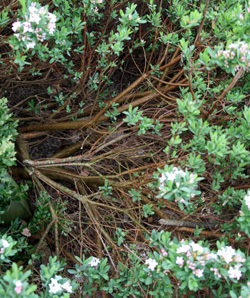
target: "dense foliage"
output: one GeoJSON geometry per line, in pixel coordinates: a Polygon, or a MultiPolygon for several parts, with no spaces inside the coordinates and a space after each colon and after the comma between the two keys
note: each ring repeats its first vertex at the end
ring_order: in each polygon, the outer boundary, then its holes
{"type": "Polygon", "coordinates": [[[190,297],[249,297],[250,283],[250,258],[248,254],[250,231],[250,192],[249,177],[250,149],[250,79],[250,4],[246,1],[172,0],[160,1],[150,0],[124,1],[86,0],[3,1],[0,5],[0,145],[0,217],[2,225],[0,231],[0,297],[83,297],[97,293],[105,297],[190,297]]]}

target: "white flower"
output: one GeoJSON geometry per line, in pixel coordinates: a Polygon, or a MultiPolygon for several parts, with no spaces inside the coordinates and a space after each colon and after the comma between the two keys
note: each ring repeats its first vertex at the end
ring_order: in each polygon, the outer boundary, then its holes
{"type": "Polygon", "coordinates": [[[15,284],[16,287],[21,287],[22,285],[22,284],[21,280],[18,280],[15,284]]]}
{"type": "Polygon", "coordinates": [[[33,30],[31,26],[31,23],[29,22],[23,22],[23,33],[29,32],[33,32],[33,30]]]}
{"type": "Polygon", "coordinates": [[[229,272],[228,270],[229,276],[230,278],[239,280],[241,277],[242,273],[239,269],[240,267],[239,265],[234,267],[230,266],[229,268],[229,272]]]}
{"type": "Polygon", "coordinates": [[[173,170],[174,173],[183,177],[187,174],[181,169],[180,170],[176,167],[174,167],[173,170]]]}
{"type": "Polygon", "coordinates": [[[91,261],[87,264],[91,266],[91,267],[95,267],[98,266],[99,262],[100,264],[100,260],[98,258],[94,257],[93,257],[92,261],[91,261]]]}
{"type": "Polygon", "coordinates": [[[190,245],[192,248],[194,252],[202,253],[203,251],[203,247],[196,243],[192,242],[191,241],[190,245]]]}
{"type": "Polygon", "coordinates": [[[188,245],[183,244],[182,246],[177,249],[177,254],[182,253],[188,253],[186,252],[190,251],[190,246],[188,245]]]}
{"type": "Polygon", "coordinates": [[[27,49],[34,48],[35,44],[35,43],[33,40],[32,42],[28,42],[26,45],[27,49]]]}
{"type": "Polygon", "coordinates": [[[69,282],[68,280],[67,282],[62,285],[61,284],[61,288],[69,293],[72,293],[72,287],[69,282]]]}
{"type": "Polygon", "coordinates": [[[57,19],[56,15],[54,15],[54,14],[49,12],[48,15],[48,17],[52,23],[55,23],[57,19]]]}
{"type": "Polygon", "coordinates": [[[17,21],[13,23],[12,26],[12,30],[15,32],[19,29],[21,28],[21,22],[19,21],[17,21]]]}
{"type": "Polygon", "coordinates": [[[29,22],[30,21],[31,22],[35,22],[36,24],[40,24],[39,23],[41,19],[41,18],[37,13],[34,13],[30,14],[29,22]]]}
{"type": "Polygon", "coordinates": [[[184,262],[184,261],[183,257],[177,257],[176,260],[176,264],[180,266],[181,268],[183,266],[184,262]]]}
{"type": "Polygon", "coordinates": [[[222,247],[217,253],[217,255],[223,257],[226,263],[229,264],[232,260],[233,257],[236,253],[235,249],[234,249],[230,246],[226,246],[228,247],[222,247]]]}
{"type": "Polygon", "coordinates": [[[3,239],[2,240],[1,238],[2,246],[4,249],[9,247],[10,244],[9,244],[7,240],[3,239]]]}
{"type": "Polygon", "coordinates": [[[36,13],[37,12],[37,8],[32,5],[32,7],[31,5],[28,9],[30,13],[36,13]]]}
{"type": "Polygon", "coordinates": [[[56,278],[51,278],[51,283],[49,285],[49,289],[50,287],[49,293],[51,293],[55,294],[60,291],[62,290],[62,285],[58,283],[56,278]]]}
{"type": "Polygon", "coordinates": [[[176,174],[173,172],[168,173],[167,171],[166,175],[168,179],[168,180],[173,181],[176,179],[176,174]]]}
{"type": "Polygon", "coordinates": [[[250,211],[250,197],[249,193],[247,193],[249,194],[244,197],[245,203],[250,211]]]}
{"type": "Polygon", "coordinates": [[[153,271],[155,270],[155,268],[158,264],[158,262],[151,258],[147,259],[145,262],[145,264],[148,265],[148,268],[153,271]]]}

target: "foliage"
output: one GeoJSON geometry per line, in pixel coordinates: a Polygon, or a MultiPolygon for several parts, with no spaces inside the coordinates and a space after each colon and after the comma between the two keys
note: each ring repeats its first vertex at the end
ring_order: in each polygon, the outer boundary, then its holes
{"type": "Polygon", "coordinates": [[[0,55],[2,88],[0,103],[0,216],[4,213],[12,200],[27,196],[28,185],[17,185],[12,176],[11,167],[16,167],[15,144],[18,122],[11,117],[19,118],[19,131],[24,132],[27,139],[55,133],[63,138],[62,146],[70,146],[50,158],[29,160],[31,142],[16,145],[18,149],[18,162],[33,181],[34,188],[28,190],[33,193],[34,216],[30,222],[14,219],[8,228],[1,228],[0,251],[0,297],[69,297],[73,295],[92,295],[97,289],[116,297],[173,297],[176,293],[192,297],[208,288],[204,295],[215,297],[249,297],[249,259],[247,249],[250,236],[250,195],[249,191],[250,133],[249,84],[250,56],[249,32],[250,20],[250,1],[200,1],[196,0],[148,1],[62,0],[42,1],[20,0],[6,5],[0,4],[1,51],[0,55]],[[48,265],[42,264],[38,275],[39,287],[35,285],[35,269],[17,265],[18,261],[38,258],[28,237],[38,237],[45,235],[39,241],[38,250],[46,237],[54,239],[57,257],[50,257],[48,265]],[[197,226],[184,232],[194,231],[195,240],[178,240],[169,233],[152,231],[160,217],[167,221],[173,218],[177,231],[187,218],[197,226]],[[81,257],[74,257],[68,252],[76,264],[74,269],[68,269],[73,281],[65,273],[66,263],[57,259],[60,253],[59,245],[72,244],[72,251],[78,251],[81,257]],[[135,245],[127,245],[127,240],[148,243],[152,247],[142,256],[135,245]],[[204,224],[210,224],[209,220],[217,222],[214,233],[198,228],[204,224]],[[19,99],[28,81],[30,95],[19,99]],[[90,238],[83,253],[82,236],[90,238]],[[88,257],[94,251],[104,258],[88,257]],[[218,241],[210,241],[212,237],[223,238],[218,241]],[[58,241],[58,229],[63,241],[58,241]],[[16,98],[12,95],[14,90],[18,90],[16,98]],[[93,131],[98,135],[92,139],[93,131]]]}

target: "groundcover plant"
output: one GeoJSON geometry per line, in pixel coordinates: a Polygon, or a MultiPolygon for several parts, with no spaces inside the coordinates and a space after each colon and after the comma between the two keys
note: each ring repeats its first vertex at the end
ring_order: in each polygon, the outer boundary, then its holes
{"type": "Polygon", "coordinates": [[[0,229],[0,297],[61,297],[235,297],[248,298],[250,290],[250,259],[249,255],[250,219],[250,185],[249,181],[250,147],[250,1],[192,0],[117,0],[33,0],[5,1],[0,2],[0,229]]]}

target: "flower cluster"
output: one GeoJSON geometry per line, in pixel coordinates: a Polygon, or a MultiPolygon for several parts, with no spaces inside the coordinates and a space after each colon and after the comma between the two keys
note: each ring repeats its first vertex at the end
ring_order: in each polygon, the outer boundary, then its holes
{"type": "Polygon", "coordinates": [[[150,258],[146,260],[145,263],[148,267],[150,269],[148,270],[154,271],[156,267],[158,264],[158,262],[154,259],[150,258]]]}
{"type": "Polygon", "coordinates": [[[223,58],[224,60],[224,65],[227,69],[228,68],[230,67],[230,61],[231,61],[235,62],[234,58],[238,58],[239,62],[241,62],[241,66],[240,64],[235,65],[235,70],[239,70],[240,67],[243,67],[247,69],[250,69],[250,51],[248,48],[248,44],[243,42],[239,42],[237,43],[232,43],[229,45],[227,50],[218,50],[216,55],[215,53],[215,58],[223,58]]]}
{"type": "MultiPolygon", "coordinates": [[[[149,271],[155,271],[155,274],[165,274],[171,270],[181,284],[181,288],[187,287],[192,290],[196,291],[204,287],[204,281],[209,281],[212,285],[219,284],[224,280],[224,281],[236,283],[241,279],[243,280],[243,274],[245,271],[247,262],[246,261],[245,256],[241,251],[237,251],[230,246],[226,246],[222,243],[217,242],[218,251],[212,250],[201,241],[197,243],[193,241],[183,240],[179,242],[175,239],[174,241],[170,241],[165,245],[169,248],[167,253],[163,248],[160,249],[161,253],[156,253],[145,261],[144,266],[147,266],[149,275],[153,274],[149,271]]],[[[164,238],[166,243],[168,235],[167,234],[164,238]]]]}
{"type": "Polygon", "coordinates": [[[27,11],[22,21],[17,21],[12,24],[12,30],[17,33],[14,34],[20,43],[22,40],[25,44],[27,49],[34,48],[37,42],[42,42],[52,34],[53,34],[56,28],[56,16],[48,11],[48,6],[41,7],[37,2],[32,2],[27,11]]]}
{"type": "Polygon", "coordinates": [[[64,279],[60,276],[56,275],[55,278],[51,278],[51,283],[49,285],[49,293],[56,294],[61,291],[65,291],[69,293],[72,293],[72,286],[71,286],[69,281],[67,281],[64,283],[57,282],[64,279]]]}
{"type": "Polygon", "coordinates": [[[225,279],[229,278],[238,280],[242,277],[242,272],[240,269],[245,261],[246,261],[240,252],[238,252],[230,246],[224,246],[220,248],[217,252],[211,251],[207,248],[203,247],[199,244],[192,242],[188,243],[183,243],[177,248],[176,253],[177,255],[176,260],[176,264],[180,266],[184,270],[190,270],[193,275],[199,278],[203,276],[205,272],[213,272],[214,276],[219,279],[223,277],[225,279]]]}
{"type": "Polygon", "coordinates": [[[191,210],[192,208],[191,204],[189,200],[201,192],[195,190],[197,187],[197,182],[202,178],[198,178],[197,174],[191,173],[186,170],[179,169],[178,167],[174,167],[166,165],[164,170],[160,170],[161,175],[158,179],[159,183],[159,197],[163,197],[163,198],[171,201],[175,201],[179,206],[182,211],[185,206],[191,210]]]}

